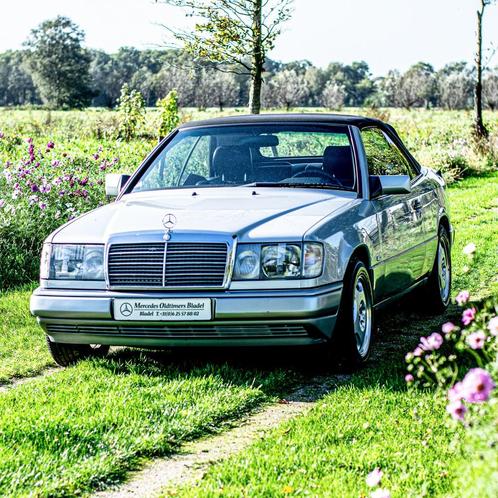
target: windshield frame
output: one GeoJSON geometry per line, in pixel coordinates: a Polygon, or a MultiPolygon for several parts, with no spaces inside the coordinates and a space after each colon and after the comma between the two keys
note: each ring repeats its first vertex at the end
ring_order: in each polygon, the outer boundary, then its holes
{"type": "MultiPolygon", "coordinates": [[[[131,176],[123,189],[119,194],[115,200],[119,200],[125,195],[133,193],[141,193],[187,189],[192,190],[211,188],[240,187],[250,187],[250,183],[246,185],[242,184],[238,185],[189,185],[185,186],[181,185],[133,192],[134,188],[156,159],[173,140],[179,134],[185,131],[187,132],[212,128],[231,128],[275,126],[304,126],[325,128],[336,129],[339,127],[343,129],[349,140],[352,154],[352,159],[355,176],[355,183],[354,187],[350,189],[340,188],[334,188],[334,185],[313,186],[304,184],[295,186],[294,188],[332,190],[355,193],[360,197],[362,194],[362,174],[359,162],[357,146],[352,125],[340,122],[306,121],[304,122],[299,120],[285,121],[277,120],[263,123],[215,123],[205,124],[197,126],[189,126],[177,128],[159,142],[159,144],[148,154],[137,169],[131,176]]],[[[288,188],[283,181],[281,188],[288,188]]],[[[279,188],[276,184],[274,188],[279,188]]]]}

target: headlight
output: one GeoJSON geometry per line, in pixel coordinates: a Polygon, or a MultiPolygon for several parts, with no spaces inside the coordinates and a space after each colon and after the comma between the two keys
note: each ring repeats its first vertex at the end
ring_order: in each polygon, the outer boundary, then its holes
{"type": "Polygon", "coordinates": [[[322,273],[323,261],[323,247],[321,243],[307,243],[302,244],[298,243],[254,244],[240,244],[237,249],[234,271],[233,280],[257,280],[278,279],[317,278],[322,273]]]}
{"type": "Polygon", "coordinates": [[[104,245],[79,245],[51,244],[51,252],[49,278],[52,279],[75,280],[104,280],[104,245]]]}
{"type": "Polygon", "coordinates": [[[260,245],[245,244],[238,247],[234,271],[235,278],[240,280],[259,279],[260,273],[260,245]]]}
{"type": "Polygon", "coordinates": [[[50,274],[50,263],[51,247],[51,243],[44,243],[42,250],[40,264],[40,279],[48,279],[50,274]]]}
{"type": "Polygon", "coordinates": [[[301,273],[301,245],[279,244],[277,245],[267,245],[262,247],[261,258],[261,266],[264,277],[271,279],[276,278],[299,278],[301,273]]]}
{"type": "Polygon", "coordinates": [[[319,243],[314,243],[308,242],[304,244],[304,251],[303,278],[314,278],[318,277],[322,273],[323,263],[323,246],[319,243]]]}

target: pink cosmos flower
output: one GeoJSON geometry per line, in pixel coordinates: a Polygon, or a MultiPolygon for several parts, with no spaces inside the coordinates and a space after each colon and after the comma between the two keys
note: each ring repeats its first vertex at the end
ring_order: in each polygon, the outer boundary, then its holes
{"type": "Polygon", "coordinates": [[[51,185],[47,183],[45,183],[40,186],[40,192],[43,193],[49,193],[51,190],[51,185]]]}
{"type": "Polygon", "coordinates": [[[5,135],[4,134],[4,133],[0,131],[0,139],[3,139],[5,135]]]}
{"type": "Polygon", "coordinates": [[[448,334],[456,330],[458,328],[451,322],[447,322],[442,325],[442,331],[444,334],[448,334]]]}
{"type": "Polygon", "coordinates": [[[461,306],[466,303],[467,303],[470,297],[470,295],[468,291],[464,290],[462,291],[460,291],[458,295],[456,297],[456,301],[459,306],[461,306]]]}
{"type": "Polygon", "coordinates": [[[439,349],[443,342],[443,337],[439,333],[435,332],[430,335],[431,336],[419,338],[421,342],[420,346],[423,350],[427,351],[431,351],[439,349]]]}
{"type": "Polygon", "coordinates": [[[463,253],[468,256],[472,256],[476,251],[476,245],[473,243],[468,243],[463,249],[463,253]]]}
{"type": "Polygon", "coordinates": [[[6,203],[4,199],[0,199],[0,209],[4,207],[6,203]]]}
{"type": "Polygon", "coordinates": [[[370,494],[371,498],[391,498],[391,494],[390,493],[387,489],[379,488],[377,489],[370,494]]]}
{"type": "Polygon", "coordinates": [[[49,141],[46,146],[47,149],[50,150],[48,149],[52,149],[56,146],[55,145],[53,141],[49,141]]]}
{"type": "Polygon", "coordinates": [[[378,469],[380,468],[375,468],[373,471],[368,474],[366,478],[366,482],[368,486],[373,487],[377,486],[380,482],[382,478],[383,474],[382,470],[378,469]]]}
{"type": "Polygon", "coordinates": [[[474,350],[483,348],[486,338],[484,331],[480,330],[478,330],[468,336],[466,341],[469,346],[474,350]]]}
{"type": "Polygon", "coordinates": [[[498,316],[494,316],[489,322],[487,327],[491,334],[492,335],[496,337],[497,335],[498,337],[498,316]]]}
{"type": "Polygon", "coordinates": [[[45,210],[47,208],[47,204],[43,202],[41,202],[39,203],[39,207],[41,210],[45,210]]]}
{"type": "Polygon", "coordinates": [[[476,309],[474,308],[468,308],[463,312],[462,317],[462,323],[466,326],[470,324],[475,318],[476,314],[476,309]]]}
{"type": "Polygon", "coordinates": [[[93,154],[93,156],[94,160],[98,160],[100,156],[98,155],[100,154],[97,153],[93,154]]]}
{"type": "Polygon", "coordinates": [[[485,370],[481,368],[472,368],[466,375],[462,381],[461,386],[461,392],[465,400],[470,403],[481,403],[488,400],[490,393],[496,387],[489,373],[485,370]]]}
{"type": "Polygon", "coordinates": [[[447,395],[448,399],[450,402],[454,402],[462,399],[462,384],[461,382],[457,382],[454,386],[449,389],[447,395]]]}
{"type": "Polygon", "coordinates": [[[410,383],[414,381],[414,378],[412,374],[406,374],[405,377],[405,382],[410,383]]]}
{"type": "Polygon", "coordinates": [[[447,412],[450,414],[453,419],[459,421],[463,421],[467,410],[466,406],[463,404],[461,400],[456,400],[449,403],[446,408],[447,412]]]}
{"type": "Polygon", "coordinates": [[[417,346],[413,352],[413,354],[415,357],[419,357],[422,356],[424,351],[423,350],[420,346],[417,346]]]}

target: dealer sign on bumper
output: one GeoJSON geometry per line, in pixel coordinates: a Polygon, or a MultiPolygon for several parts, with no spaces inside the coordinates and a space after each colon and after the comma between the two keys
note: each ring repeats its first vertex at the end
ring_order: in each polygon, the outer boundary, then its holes
{"type": "Polygon", "coordinates": [[[211,299],[131,299],[114,299],[113,305],[114,317],[116,320],[137,321],[183,321],[210,320],[212,317],[211,299]]]}

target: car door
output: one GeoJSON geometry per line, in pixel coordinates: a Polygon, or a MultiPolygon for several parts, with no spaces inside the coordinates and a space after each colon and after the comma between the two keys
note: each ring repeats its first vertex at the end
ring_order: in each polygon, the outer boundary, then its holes
{"type": "Polygon", "coordinates": [[[424,191],[418,179],[419,174],[390,137],[382,129],[375,127],[364,128],[361,133],[370,175],[409,175],[411,179],[411,190],[410,194],[382,195],[372,200],[377,216],[381,239],[381,250],[375,263],[381,265],[380,271],[376,273],[381,275],[376,289],[377,299],[385,298],[398,293],[410,287],[423,275],[426,250],[424,242],[425,234],[423,207],[423,199],[424,191]]]}

